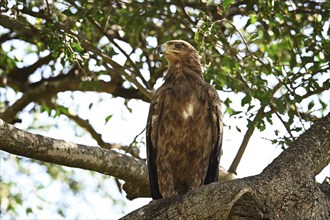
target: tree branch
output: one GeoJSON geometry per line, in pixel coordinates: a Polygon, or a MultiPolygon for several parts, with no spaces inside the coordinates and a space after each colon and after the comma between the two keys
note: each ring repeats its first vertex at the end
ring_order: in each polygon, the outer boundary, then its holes
{"type": "Polygon", "coordinates": [[[127,215],[122,219],[312,219],[328,219],[330,212],[330,198],[329,194],[323,193],[319,187],[314,181],[314,176],[330,163],[330,113],[326,117],[319,120],[307,131],[302,135],[285,151],[277,158],[260,174],[256,176],[230,181],[214,183],[202,187],[197,190],[188,193],[182,196],[173,197],[169,199],[157,200],[127,215]]]}
{"type": "Polygon", "coordinates": [[[134,185],[133,193],[129,192],[130,187],[124,187],[128,198],[135,198],[137,194],[140,195],[149,195],[149,191],[147,171],[145,162],[123,154],[114,151],[101,148],[97,146],[89,146],[67,142],[34,134],[18,129],[11,125],[6,123],[0,119],[0,149],[6,152],[35,159],[46,162],[73,167],[96,171],[100,173],[113,176],[123,180],[129,185],[134,185]]]}
{"type": "MultiPolygon", "coordinates": [[[[140,71],[135,62],[134,63],[130,56],[119,44],[115,42],[114,38],[103,29],[94,19],[89,16],[87,16],[87,18],[99,31],[101,33],[108,38],[109,41],[116,47],[120,50],[120,51],[126,58],[129,62],[133,68],[135,72],[132,71],[133,74],[141,79],[144,85],[148,88],[150,87],[148,83],[143,76],[140,71]]],[[[80,8],[73,3],[71,4],[74,4],[76,8],[80,8]]],[[[123,41],[125,41],[122,39],[118,39],[123,41]]]]}
{"type": "Polygon", "coordinates": [[[145,95],[146,99],[151,100],[152,95],[150,91],[149,91],[140,84],[136,79],[125,72],[125,68],[121,66],[110,58],[110,57],[102,53],[98,48],[94,47],[91,43],[86,40],[81,40],[80,42],[82,47],[86,50],[87,50],[94,53],[95,54],[100,56],[103,60],[103,61],[107,63],[117,70],[117,69],[122,71],[118,71],[118,73],[124,76],[126,80],[130,82],[136,86],[143,95],[145,95]]]}
{"type": "Polygon", "coordinates": [[[19,35],[20,35],[20,37],[26,41],[31,43],[36,44],[36,40],[39,39],[39,35],[35,33],[39,33],[39,30],[33,27],[34,26],[27,27],[22,23],[21,22],[10,17],[2,14],[0,14],[0,25],[11,30],[19,35]]]}
{"type": "MultiPolygon", "coordinates": [[[[184,196],[175,197],[170,199],[153,202],[149,205],[138,210],[125,217],[127,219],[134,219],[143,217],[154,218],[162,218],[183,217],[227,219],[234,216],[247,216],[238,207],[242,205],[249,207],[248,215],[253,217],[275,219],[299,219],[303,216],[316,217],[329,216],[330,198],[318,190],[313,178],[330,162],[330,113],[324,118],[319,120],[266,168],[260,175],[239,180],[229,181],[221,183],[214,183],[203,187],[184,196]],[[303,204],[296,204],[297,201],[303,201],[303,204]],[[297,196],[302,199],[296,200],[297,196]],[[314,203],[317,197],[317,204],[314,203]]],[[[129,187],[125,188],[129,198],[134,198],[139,195],[149,195],[149,188],[147,182],[147,171],[145,162],[113,151],[95,147],[71,143],[25,132],[0,120],[0,149],[10,153],[57,164],[91,170],[116,177],[125,180],[129,187]],[[134,186],[133,191],[129,190],[134,186]]]]}
{"type": "Polygon", "coordinates": [[[29,85],[28,78],[31,75],[39,68],[44,65],[50,62],[53,58],[51,54],[50,55],[40,58],[34,63],[32,65],[21,68],[16,67],[12,69],[8,72],[5,66],[4,68],[5,70],[5,74],[1,75],[0,78],[0,86],[5,86],[9,85],[12,87],[17,87],[20,91],[24,92],[29,89],[28,88],[29,85]]]}
{"type": "Polygon", "coordinates": [[[59,76],[42,80],[36,83],[31,84],[29,88],[25,94],[12,105],[6,109],[3,113],[0,114],[0,118],[9,123],[13,121],[18,112],[22,110],[26,106],[30,103],[52,96],[57,93],[63,91],[95,91],[95,83],[98,88],[98,92],[106,92],[111,94],[116,97],[118,96],[120,97],[132,99],[132,98],[141,99],[145,101],[148,101],[144,95],[137,90],[133,89],[126,89],[122,87],[117,85],[117,82],[109,81],[111,82],[106,82],[101,80],[92,82],[86,81],[81,80],[78,76],[74,75],[77,68],[72,68],[68,74],[60,74],[59,76]]]}
{"type": "Polygon", "coordinates": [[[125,146],[117,144],[111,144],[106,142],[102,139],[102,135],[95,130],[91,124],[89,120],[86,120],[80,117],[76,114],[68,111],[64,106],[59,105],[51,100],[47,100],[46,103],[49,107],[56,110],[56,111],[60,111],[60,114],[67,116],[68,118],[72,120],[78,125],[83,128],[87,130],[87,132],[91,135],[93,139],[95,139],[98,145],[103,148],[108,149],[116,149],[124,151],[125,153],[129,153],[134,157],[138,159],[142,159],[139,156],[139,149],[136,147],[125,146]]]}
{"type": "MultiPolygon", "coordinates": [[[[0,119],[0,149],[10,153],[56,164],[96,171],[103,174],[110,175],[125,181],[123,188],[126,191],[128,199],[134,199],[140,197],[150,197],[150,192],[148,182],[147,169],[145,161],[122,154],[115,151],[101,148],[97,146],[89,146],[71,143],[30,133],[16,128],[11,125],[6,123],[0,119]]],[[[227,175],[225,170],[220,171],[221,180],[227,179],[232,177],[227,175]]],[[[116,145],[112,145],[112,148],[123,149],[125,150],[125,146],[120,146],[116,145]]]]}
{"type": "MultiPolygon", "coordinates": [[[[152,93],[143,86],[132,76],[126,72],[126,68],[120,65],[105,54],[98,48],[96,47],[90,42],[86,39],[81,39],[81,36],[74,33],[65,25],[54,21],[50,18],[43,14],[38,13],[29,11],[24,7],[23,12],[29,14],[32,16],[38,16],[44,19],[53,24],[57,29],[62,30],[78,39],[81,45],[85,50],[93,53],[101,57],[105,63],[109,64],[116,73],[124,76],[126,80],[130,82],[137,87],[140,92],[145,96],[144,99],[151,100],[152,93]]],[[[14,30],[16,33],[21,34],[25,36],[29,39],[33,36],[33,38],[41,39],[41,35],[40,31],[36,28],[31,29],[27,28],[21,23],[9,17],[0,14],[0,24],[7,28],[14,30]]],[[[48,38],[48,35],[43,35],[48,38]]],[[[33,42],[28,40],[27,40],[29,42],[33,42]]]]}
{"type": "Polygon", "coordinates": [[[228,168],[228,172],[236,174],[236,171],[242,157],[245,151],[249,141],[256,127],[264,115],[264,111],[265,107],[263,106],[261,106],[259,110],[251,124],[251,125],[247,130],[244,136],[243,140],[237,153],[229,169],[228,168]]]}

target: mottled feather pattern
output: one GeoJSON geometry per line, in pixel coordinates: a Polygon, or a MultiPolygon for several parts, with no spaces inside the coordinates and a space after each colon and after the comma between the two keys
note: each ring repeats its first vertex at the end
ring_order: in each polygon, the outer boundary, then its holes
{"type": "Polygon", "coordinates": [[[147,127],[147,157],[150,185],[153,199],[167,198],[179,194],[183,194],[190,190],[196,189],[202,185],[218,180],[218,171],[222,138],[222,127],[220,105],[220,101],[215,89],[206,83],[203,78],[197,52],[190,44],[182,41],[175,41],[182,44],[182,49],[178,50],[171,48],[173,41],[171,41],[165,46],[172,54],[164,54],[169,63],[169,68],[164,83],[156,92],[150,105],[147,127]]]}

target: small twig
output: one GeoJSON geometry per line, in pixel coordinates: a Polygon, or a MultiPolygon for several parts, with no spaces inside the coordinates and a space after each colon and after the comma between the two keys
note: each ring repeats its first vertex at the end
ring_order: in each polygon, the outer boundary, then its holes
{"type": "Polygon", "coordinates": [[[114,180],[118,189],[118,190],[121,194],[122,192],[123,194],[122,185],[119,180],[118,178],[114,177],[114,180]]]}
{"type": "Polygon", "coordinates": [[[139,136],[143,133],[145,133],[143,132],[147,129],[145,127],[140,133],[135,136],[133,140],[129,146],[131,146],[135,143],[138,142],[136,141],[139,136]]]}
{"type": "Polygon", "coordinates": [[[50,6],[48,0],[46,0],[47,10],[48,16],[51,16],[50,6]]]}
{"type": "Polygon", "coordinates": [[[228,168],[228,172],[232,173],[237,174],[237,168],[244,153],[248,143],[255,129],[255,128],[264,115],[264,112],[265,106],[261,106],[258,111],[253,121],[252,122],[252,126],[249,127],[246,132],[244,136],[243,140],[239,149],[229,169],[228,168]]]}
{"type": "Polygon", "coordinates": [[[134,157],[138,159],[140,159],[139,153],[140,152],[135,149],[134,149],[130,146],[123,146],[119,144],[113,144],[107,143],[102,139],[102,135],[95,130],[88,120],[83,119],[76,114],[73,113],[69,111],[64,111],[62,110],[66,108],[56,103],[54,103],[49,100],[48,100],[44,103],[53,109],[58,109],[62,115],[64,115],[75,122],[78,125],[83,128],[87,130],[90,135],[95,139],[100,147],[107,149],[115,149],[122,150],[126,153],[130,154],[134,157]]]}
{"type": "Polygon", "coordinates": [[[140,92],[145,96],[147,100],[151,100],[151,96],[152,96],[151,92],[138,82],[135,77],[130,76],[126,71],[130,71],[128,69],[114,61],[114,60],[105,54],[98,48],[92,44],[92,43],[85,39],[82,39],[81,36],[73,32],[70,28],[63,24],[59,22],[54,21],[52,18],[40,13],[29,11],[28,10],[24,8],[24,13],[26,13],[32,16],[39,17],[44,19],[55,26],[57,29],[65,31],[68,34],[76,39],[81,45],[84,49],[97,55],[101,57],[105,63],[109,64],[115,72],[124,76],[126,80],[130,82],[137,87],[140,92]]]}
{"type": "Polygon", "coordinates": [[[184,2],[181,0],[179,1],[180,7],[184,15],[187,19],[188,21],[194,25],[197,25],[197,22],[194,22],[191,18],[187,13],[184,7],[185,7],[185,2],[184,2]]]}
{"type": "MultiPolygon", "coordinates": [[[[135,70],[136,74],[142,81],[144,85],[148,88],[150,87],[148,83],[142,75],[139,69],[135,63],[131,58],[129,54],[118,44],[115,42],[113,37],[105,31],[105,29],[101,27],[101,25],[86,13],[87,18],[89,22],[97,28],[101,33],[105,35],[112,44],[119,49],[119,50],[126,58],[135,70]]],[[[83,9],[73,2],[69,1],[72,5],[81,11],[83,10],[83,9]]],[[[122,38],[121,40],[123,40],[122,38]]]]}
{"type": "Polygon", "coordinates": [[[278,112],[275,112],[276,115],[282,123],[288,132],[288,133],[292,139],[292,140],[296,140],[295,139],[289,128],[286,126],[286,123],[279,114],[278,112]]]}

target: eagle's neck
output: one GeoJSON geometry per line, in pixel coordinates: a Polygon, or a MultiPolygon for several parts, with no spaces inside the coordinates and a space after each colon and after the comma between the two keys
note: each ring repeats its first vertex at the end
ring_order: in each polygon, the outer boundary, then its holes
{"type": "Polygon", "coordinates": [[[165,81],[170,80],[174,80],[177,78],[185,77],[189,78],[204,79],[203,77],[201,65],[198,59],[187,59],[183,60],[180,60],[169,63],[169,65],[167,73],[165,77],[165,81]]]}

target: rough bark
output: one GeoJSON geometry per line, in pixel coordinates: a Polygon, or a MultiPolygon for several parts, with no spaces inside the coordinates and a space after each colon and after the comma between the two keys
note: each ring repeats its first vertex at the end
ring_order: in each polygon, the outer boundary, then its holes
{"type": "Polygon", "coordinates": [[[123,154],[96,146],[89,146],[67,142],[66,141],[45,137],[37,134],[33,134],[16,128],[0,119],[0,149],[13,154],[27,157],[50,163],[91,170],[116,177],[125,181],[124,188],[129,199],[149,195],[149,193],[147,170],[145,162],[123,154]]]}
{"type": "MultiPolygon", "coordinates": [[[[315,183],[314,178],[330,161],[330,113],[327,116],[317,122],[276,159],[259,175],[236,180],[214,183],[200,188],[185,195],[163,200],[153,201],[148,205],[137,210],[124,217],[123,219],[258,219],[329,219],[330,213],[330,194],[328,190],[329,186],[324,185],[321,187],[315,183]]],[[[92,170],[125,180],[128,187],[125,188],[129,198],[135,198],[139,196],[145,196],[149,194],[149,188],[147,184],[147,174],[145,162],[113,151],[97,147],[76,144],[50,138],[20,130],[0,120],[0,149],[10,153],[58,164],[92,170]]]]}
{"type": "Polygon", "coordinates": [[[315,183],[314,178],[330,161],[330,113],[326,117],[318,121],[306,132],[300,137],[285,151],[277,158],[259,175],[236,180],[215,183],[202,187],[183,196],[174,197],[170,199],[154,201],[147,205],[127,215],[122,219],[325,219],[329,219],[330,215],[330,197],[329,192],[325,192],[315,183]]]}
{"type": "MultiPolygon", "coordinates": [[[[89,146],[72,143],[43,136],[18,129],[0,119],[0,150],[17,155],[66,166],[96,171],[103,174],[110,175],[125,181],[123,188],[127,194],[126,197],[131,200],[140,197],[150,197],[150,191],[148,183],[148,178],[147,169],[145,161],[121,154],[113,150],[102,148],[98,146],[89,146]]],[[[221,179],[229,179],[234,177],[223,169],[220,172],[221,179]]],[[[117,148],[122,148],[122,146],[117,148]]]]}

